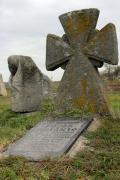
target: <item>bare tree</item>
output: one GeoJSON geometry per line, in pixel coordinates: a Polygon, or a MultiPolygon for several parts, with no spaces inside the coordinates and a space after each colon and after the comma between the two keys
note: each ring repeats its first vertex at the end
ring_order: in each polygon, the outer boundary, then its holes
{"type": "Polygon", "coordinates": [[[111,80],[120,79],[120,66],[116,65],[117,66],[113,65],[115,66],[106,64],[104,66],[105,68],[102,74],[103,77],[109,79],[107,80],[111,80]]]}

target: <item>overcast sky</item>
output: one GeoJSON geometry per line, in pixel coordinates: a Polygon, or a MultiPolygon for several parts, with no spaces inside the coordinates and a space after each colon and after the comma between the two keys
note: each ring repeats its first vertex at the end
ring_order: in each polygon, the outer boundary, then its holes
{"type": "Polygon", "coordinates": [[[97,8],[101,11],[98,22],[97,28],[100,29],[108,23],[112,22],[116,25],[118,38],[118,42],[120,42],[120,0],[0,0],[0,71],[3,75],[4,81],[8,81],[9,76],[9,72],[7,62],[7,58],[11,55],[17,54],[20,55],[26,55],[31,57],[43,73],[47,74],[51,78],[54,80],[60,80],[62,76],[63,72],[60,67],[58,70],[51,72],[46,71],[45,67],[46,41],[46,37],[48,33],[56,34],[61,36],[63,34],[63,30],[58,18],[60,14],[73,10],[77,10],[87,8],[97,8]]]}

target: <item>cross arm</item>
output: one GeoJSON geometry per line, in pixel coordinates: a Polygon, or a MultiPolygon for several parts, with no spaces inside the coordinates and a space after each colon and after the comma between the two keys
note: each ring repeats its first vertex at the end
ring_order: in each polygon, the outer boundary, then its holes
{"type": "Polygon", "coordinates": [[[113,65],[117,65],[118,63],[118,50],[117,37],[116,32],[115,25],[111,23],[108,24],[98,32],[97,33],[86,45],[83,50],[86,55],[91,58],[98,60],[98,61],[108,63],[113,65]]]}
{"type": "Polygon", "coordinates": [[[51,34],[48,34],[47,38],[46,51],[46,68],[49,72],[50,71],[57,69],[57,68],[62,66],[63,64],[67,62],[69,58],[73,55],[73,51],[69,45],[65,42],[63,40],[61,37],[51,34]]]}

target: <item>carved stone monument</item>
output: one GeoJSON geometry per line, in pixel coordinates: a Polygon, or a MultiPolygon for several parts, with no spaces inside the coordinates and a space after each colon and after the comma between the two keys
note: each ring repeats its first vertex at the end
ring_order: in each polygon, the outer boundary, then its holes
{"type": "Polygon", "coordinates": [[[82,109],[82,108],[87,107],[90,112],[97,113],[104,115],[109,114],[110,110],[105,93],[98,70],[98,67],[102,67],[104,62],[114,65],[118,64],[118,49],[116,32],[114,24],[108,24],[100,30],[95,30],[99,14],[99,9],[85,9],[83,10],[75,11],[64,14],[59,17],[61,23],[64,29],[66,34],[62,38],[51,34],[50,33],[47,37],[46,65],[47,71],[52,71],[60,67],[66,70],[65,71],[62,79],[59,86],[56,101],[60,110],[63,111],[67,111],[72,108],[75,107],[82,109]]]}
{"type": "Polygon", "coordinates": [[[29,160],[38,161],[41,159],[48,157],[52,158],[56,158],[68,152],[71,147],[75,142],[81,134],[89,125],[92,121],[92,118],[87,119],[75,118],[57,118],[53,119],[47,118],[48,119],[44,119],[44,121],[40,122],[34,127],[29,131],[28,131],[26,135],[15,143],[10,145],[6,153],[4,154],[15,156],[23,156],[29,159],[29,160]]]}
{"type": "Polygon", "coordinates": [[[5,85],[3,81],[2,74],[0,74],[0,96],[7,96],[7,91],[5,85]]]}
{"type": "Polygon", "coordinates": [[[11,101],[12,103],[12,110],[16,112],[22,112],[22,113],[26,112],[30,112],[35,111],[37,110],[44,95],[45,85],[45,81],[46,83],[47,79],[45,79],[43,75],[31,58],[26,56],[19,56],[15,55],[9,57],[8,60],[9,69],[11,73],[10,80],[10,85],[12,93],[11,101]]]}

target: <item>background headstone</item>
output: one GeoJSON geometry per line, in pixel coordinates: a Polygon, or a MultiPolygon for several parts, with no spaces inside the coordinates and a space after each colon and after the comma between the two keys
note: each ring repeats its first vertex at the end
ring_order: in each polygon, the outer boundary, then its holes
{"type": "Polygon", "coordinates": [[[52,97],[52,87],[51,80],[48,78],[49,77],[44,74],[43,75],[42,84],[42,90],[43,88],[42,95],[43,99],[47,99],[52,97]]]}
{"type": "Polygon", "coordinates": [[[9,84],[10,82],[10,85],[12,94],[11,97],[12,106],[12,110],[16,112],[29,112],[36,111],[39,107],[41,101],[43,97],[45,89],[45,82],[47,81],[42,73],[38,68],[31,58],[27,56],[19,56],[15,55],[9,57],[8,60],[9,69],[11,73],[9,84]]]}
{"type": "Polygon", "coordinates": [[[3,81],[2,74],[0,74],[0,95],[3,96],[7,96],[7,91],[5,85],[5,83],[3,81]]]}

